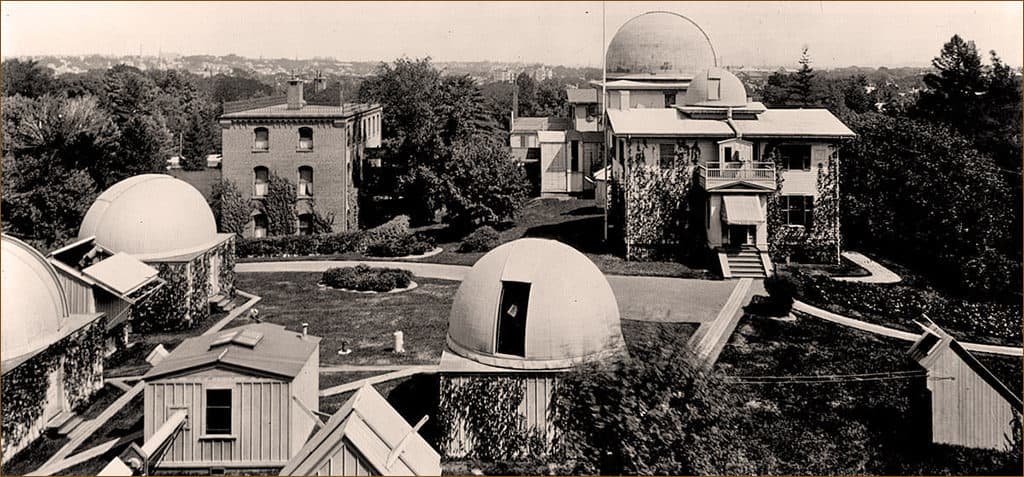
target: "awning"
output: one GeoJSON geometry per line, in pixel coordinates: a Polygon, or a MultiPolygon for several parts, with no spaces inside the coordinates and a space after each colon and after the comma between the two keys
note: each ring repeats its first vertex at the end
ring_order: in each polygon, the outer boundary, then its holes
{"type": "Polygon", "coordinates": [[[119,295],[124,296],[153,280],[158,274],[157,270],[150,266],[125,253],[118,253],[86,268],[81,272],[86,276],[113,290],[119,295]]]}
{"type": "Polygon", "coordinates": [[[766,222],[762,212],[759,197],[752,195],[723,195],[723,199],[722,218],[726,223],[736,225],[756,225],[766,222]]]}

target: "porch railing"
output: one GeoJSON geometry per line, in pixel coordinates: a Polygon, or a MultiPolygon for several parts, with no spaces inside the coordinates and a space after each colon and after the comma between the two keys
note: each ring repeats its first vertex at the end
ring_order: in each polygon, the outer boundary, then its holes
{"type": "Polygon", "coordinates": [[[738,163],[726,163],[724,168],[718,164],[701,164],[699,168],[700,179],[707,185],[741,180],[770,183],[774,185],[776,172],[774,163],[770,162],[755,162],[746,164],[738,163]]]}

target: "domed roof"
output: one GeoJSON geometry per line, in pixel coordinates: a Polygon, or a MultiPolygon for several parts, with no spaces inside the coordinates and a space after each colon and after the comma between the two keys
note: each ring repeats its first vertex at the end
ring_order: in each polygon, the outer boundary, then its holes
{"type": "Polygon", "coordinates": [[[3,326],[0,332],[3,360],[7,361],[42,349],[59,339],[61,328],[69,316],[69,309],[55,270],[41,254],[30,246],[15,238],[3,234],[0,249],[0,279],[2,291],[0,296],[0,322],[3,326]]]}
{"type": "Polygon", "coordinates": [[[689,77],[702,70],[717,65],[717,58],[709,37],[697,24],[688,18],[672,12],[649,12],[632,18],[620,28],[609,44],[606,55],[607,76],[611,78],[639,75],[670,78],[689,77]]]}
{"type": "Polygon", "coordinates": [[[215,244],[218,239],[214,216],[209,206],[199,191],[187,183],[168,175],[158,174],[144,174],[120,181],[101,194],[87,212],[79,232],[80,240],[94,235],[98,244],[115,252],[126,252],[142,260],[165,258],[200,251],[215,244]]]}
{"type": "Polygon", "coordinates": [[[699,73],[691,81],[683,100],[683,106],[708,107],[743,107],[749,104],[745,88],[741,80],[732,73],[721,68],[713,67],[699,73]]]}
{"type": "Polygon", "coordinates": [[[618,306],[610,285],[601,271],[584,255],[571,247],[553,240],[526,238],[499,246],[479,259],[464,279],[455,296],[450,315],[447,342],[450,349],[458,355],[486,365],[516,369],[559,369],[616,354],[624,349],[618,306]],[[520,355],[499,351],[505,332],[514,343],[518,332],[520,355]]]}

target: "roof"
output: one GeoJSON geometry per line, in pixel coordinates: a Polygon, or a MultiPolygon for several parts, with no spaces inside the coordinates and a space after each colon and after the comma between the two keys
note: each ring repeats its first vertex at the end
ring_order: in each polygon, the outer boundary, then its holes
{"type": "Polygon", "coordinates": [[[1020,397],[1012,391],[966,349],[952,336],[933,323],[929,321],[923,333],[908,351],[908,355],[925,368],[929,370],[942,354],[951,351],[965,364],[1015,409],[1018,413],[1024,411],[1024,406],[1020,397]]]}
{"type": "Polygon", "coordinates": [[[569,120],[565,118],[551,117],[515,117],[512,130],[513,133],[520,132],[551,131],[566,131],[569,127],[569,120]]]}
{"type": "Polygon", "coordinates": [[[607,77],[638,75],[642,74],[660,77],[683,77],[717,64],[717,58],[712,44],[707,34],[692,20],[676,13],[662,11],[645,13],[631,19],[621,26],[608,45],[606,56],[607,77]]]}
{"type": "Polygon", "coordinates": [[[0,280],[2,284],[0,319],[3,361],[43,349],[59,339],[61,329],[69,317],[69,307],[55,270],[42,254],[24,242],[8,235],[3,235],[0,247],[0,280]]]}
{"type": "Polygon", "coordinates": [[[125,179],[111,186],[98,197],[86,213],[79,231],[79,238],[95,237],[98,244],[111,251],[128,253],[143,261],[165,259],[169,257],[189,255],[210,249],[224,240],[217,232],[213,213],[201,193],[194,187],[183,181],[166,174],[144,174],[125,179]]]}
{"type": "MultiPolygon", "coordinates": [[[[732,137],[736,134],[726,121],[715,119],[694,119],[674,108],[608,110],[609,121],[614,133],[622,135],[655,136],[715,137],[720,138],[732,137]]],[[[826,109],[769,109],[752,119],[736,119],[732,122],[744,137],[763,138],[795,137],[804,138],[852,138],[856,134],[826,109]]]]}
{"type": "Polygon", "coordinates": [[[146,374],[143,379],[147,380],[185,374],[189,371],[215,366],[221,366],[246,371],[252,374],[267,375],[287,379],[296,377],[319,346],[320,338],[288,330],[279,325],[268,323],[257,323],[229,329],[213,334],[189,338],[183,342],[146,374]]]}
{"type": "Polygon", "coordinates": [[[124,253],[118,253],[108,258],[83,269],[82,273],[115,292],[121,296],[126,296],[136,289],[153,280],[158,274],[157,270],[124,253]]]}
{"type": "Polygon", "coordinates": [[[585,87],[587,88],[566,88],[568,103],[582,104],[591,103],[598,103],[598,96],[596,88],[585,87]]]}
{"type": "Polygon", "coordinates": [[[570,246],[553,240],[526,238],[504,244],[487,253],[470,269],[455,295],[451,309],[447,337],[448,349],[465,358],[484,364],[501,368],[542,370],[561,369],[619,354],[623,349],[619,309],[613,292],[603,273],[584,255],[570,246]],[[522,356],[499,353],[495,338],[499,330],[499,313],[515,315],[524,336],[522,356]],[[526,301],[511,304],[508,310],[500,310],[509,282],[528,285],[526,301]]]}
{"type": "Polygon", "coordinates": [[[260,107],[224,114],[219,118],[224,120],[247,119],[343,119],[381,108],[380,104],[352,103],[346,103],[342,106],[316,105],[306,105],[298,109],[288,109],[286,103],[260,107]]]}
{"type": "Polygon", "coordinates": [[[280,475],[315,475],[339,450],[340,446],[348,444],[356,450],[379,475],[441,475],[440,456],[406,420],[370,385],[364,385],[345,403],[281,470],[280,475]]]}

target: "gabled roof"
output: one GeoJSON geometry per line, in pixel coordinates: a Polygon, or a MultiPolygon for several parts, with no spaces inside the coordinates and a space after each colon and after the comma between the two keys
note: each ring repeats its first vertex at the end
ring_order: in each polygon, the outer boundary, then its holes
{"type": "Polygon", "coordinates": [[[925,331],[912,346],[908,352],[909,356],[926,369],[931,369],[936,362],[944,353],[951,352],[956,356],[992,388],[1018,412],[1022,412],[1024,408],[1020,397],[1013,392],[967,350],[952,336],[933,323],[930,322],[923,326],[925,331]]]}
{"type": "Polygon", "coordinates": [[[549,117],[516,117],[514,120],[512,133],[521,132],[554,131],[566,131],[569,127],[569,122],[567,118],[549,117]]]}
{"type": "Polygon", "coordinates": [[[281,471],[280,475],[315,475],[345,445],[358,452],[379,475],[441,475],[440,456],[392,406],[371,385],[364,385],[354,394],[302,448],[281,471]]]}
{"type": "Polygon", "coordinates": [[[235,369],[258,375],[268,375],[285,379],[295,378],[319,346],[320,338],[288,330],[279,325],[268,323],[259,323],[224,330],[218,333],[190,338],[184,341],[165,358],[143,376],[144,381],[174,375],[180,375],[192,370],[218,366],[235,369]]]}
{"type": "MultiPolygon", "coordinates": [[[[737,130],[743,137],[756,138],[812,138],[833,139],[854,137],[856,134],[826,109],[797,109],[775,110],[768,109],[753,119],[737,118],[732,121],[737,130]]],[[[650,109],[608,110],[609,121],[615,134],[626,134],[643,136],[732,137],[737,134],[724,119],[695,119],[674,108],[652,108],[650,109]]]]}
{"type": "Polygon", "coordinates": [[[583,88],[566,88],[568,103],[581,104],[598,103],[598,98],[597,89],[590,87],[583,88]]]}

